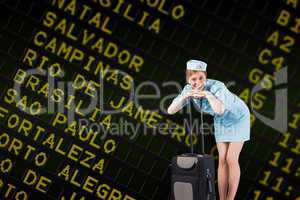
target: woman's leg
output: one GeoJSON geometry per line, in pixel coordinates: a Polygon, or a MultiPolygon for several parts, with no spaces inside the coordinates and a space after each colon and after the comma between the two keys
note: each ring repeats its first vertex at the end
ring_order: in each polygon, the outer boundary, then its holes
{"type": "Polygon", "coordinates": [[[217,147],[219,156],[218,169],[218,186],[219,196],[220,200],[226,200],[227,193],[228,179],[228,168],[226,162],[226,156],[229,145],[229,143],[227,142],[219,142],[218,144],[217,142],[217,147]]]}
{"type": "Polygon", "coordinates": [[[226,157],[226,161],[229,168],[229,177],[228,182],[229,180],[229,185],[228,192],[226,200],[234,200],[238,187],[240,176],[240,169],[238,159],[239,159],[239,155],[243,146],[243,143],[245,142],[230,142],[227,153],[226,157]]]}

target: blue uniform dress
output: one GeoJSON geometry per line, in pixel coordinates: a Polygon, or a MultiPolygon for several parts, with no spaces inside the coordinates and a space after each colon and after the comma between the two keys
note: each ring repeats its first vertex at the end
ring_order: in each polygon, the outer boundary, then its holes
{"type": "MultiPolygon", "coordinates": [[[[234,94],[229,91],[225,85],[225,84],[220,81],[215,80],[211,79],[207,79],[205,85],[205,90],[208,91],[212,94],[224,104],[225,110],[223,114],[218,114],[213,111],[207,99],[205,98],[202,99],[202,105],[201,107],[203,112],[214,116],[214,124],[215,134],[214,132],[216,142],[226,142],[245,141],[250,140],[250,113],[248,108],[244,101],[234,94]]],[[[186,84],[182,91],[173,101],[179,100],[177,99],[192,89],[191,85],[186,84]]],[[[199,98],[192,98],[195,103],[200,107],[200,102],[201,102],[199,98]]],[[[185,101],[184,106],[189,102],[185,101]]]]}

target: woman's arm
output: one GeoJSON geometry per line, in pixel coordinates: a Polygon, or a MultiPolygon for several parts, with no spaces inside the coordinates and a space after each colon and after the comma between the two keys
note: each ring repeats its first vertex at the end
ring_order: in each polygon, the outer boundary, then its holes
{"type": "Polygon", "coordinates": [[[208,101],[214,112],[220,115],[222,115],[223,114],[225,110],[225,106],[222,102],[222,101],[216,98],[211,92],[207,91],[196,91],[198,90],[193,91],[190,85],[186,85],[188,86],[185,86],[182,92],[173,100],[171,104],[168,108],[167,110],[168,114],[174,114],[179,111],[182,107],[186,105],[188,101],[188,98],[193,96],[193,97],[197,98],[206,97],[208,101]]]}
{"type": "Polygon", "coordinates": [[[224,113],[225,109],[225,107],[223,103],[218,99],[210,92],[209,91],[205,91],[205,96],[207,99],[214,112],[215,112],[220,115],[222,115],[224,113]]]}
{"type": "Polygon", "coordinates": [[[170,106],[169,106],[167,110],[168,114],[174,114],[180,110],[187,102],[186,103],[188,96],[189,95],[184,95],[180,96],[178,98],[174,99],[170,106]]]}
{"type": "Polygon", "coordinates": [[[190,97],[191,93],[191,87],[190,85],[186,85],[180,94],[173,100],[171,104],[168,108],[167,110],[168,114],[174,114],[184,107],[188,102],[188,98],[190,97]]]}

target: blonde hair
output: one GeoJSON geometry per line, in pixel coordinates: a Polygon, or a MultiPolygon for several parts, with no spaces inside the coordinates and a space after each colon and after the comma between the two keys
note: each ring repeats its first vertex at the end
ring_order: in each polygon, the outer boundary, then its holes
{"type": "Polygon", "coordinates": [[[187,68],[186,73],[186,80],[187,84],[188,82],[189,77],[198,72],[202,72],[206,75],[204,76],[207,76],[207,72],[205,71],[192,70],[188,70],[187,68]]]}

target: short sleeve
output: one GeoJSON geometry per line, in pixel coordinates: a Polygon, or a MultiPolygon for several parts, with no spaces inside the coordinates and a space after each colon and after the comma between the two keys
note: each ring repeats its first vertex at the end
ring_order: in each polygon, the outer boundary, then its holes
{"type": "Polygon", "coordinates": [[[230,91],[227,88],[224,83],[219,83],[211,87],[211,91],[210,92],[219,100],[224,104],[225,108],[225,109],[229,110],[232,105],[232,95],[230,91]]]}

